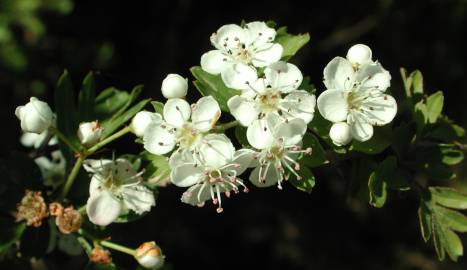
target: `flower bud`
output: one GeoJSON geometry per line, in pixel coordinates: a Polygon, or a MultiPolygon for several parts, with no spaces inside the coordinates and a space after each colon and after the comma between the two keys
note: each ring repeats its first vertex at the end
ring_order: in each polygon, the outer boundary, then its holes
{"type": "Polygon", "coordinates": [[[102,128],[100,124],[97,120],[95,121],[89,122],[85,122],[80,124],[78,130],[77,135],[81,143],[82,144],[87,147],[93,146],[95,144],[99,141],[102,135],[103,128],[102,128]]]}
{"type": "Polygon", "coordinates": [[[163,80],[161,89],[162,91],[163,96],[168,99],[173,98],[183,98],[186,96],[188,88],[188,84],[187,79],[186,79],[181,76],[177,74],[168,74],[166,78],[163,80]]]}
{"type": "Polygon", "coordinates": [[[329,133],[330,137],[334,144],[338,146],[342,146],[347,144],[352,140],[351,129],[349,125],[347,123],[343,122],[338,122],[333,124],[331,128],[329,133]]]}
{"type": "Polygon", "coordinates": [[[356,67],[360,67],[361,66],[369,63],[372,62],[372,52],[370,48],[366,45],[362,44],[356,44],[351,47],[348,51],[347,55],[347,59],[356,67]]]}
{"type": "Polygon", "coordinates": [[[31,97],[29,102],[23,106],[18,106],[15,111],[15,114],[21,122],[21,126],[22,130],[26,132],[30,132],[39,134],[43,132],[49,128],[53,124],[53,120],[54,116],[52,110],[46,102],[41,101],[34,97],[31,97]]]}
{"type": "Polygon", "coordinates": [[[160,114],[147,111],[140,111],[133,117],[131,125],[131,128],[133,132],[136,136],[141,137],[143,136],[146,129],[151,123],[158,123],[162,122],[162,117],[160,114]]]}
{"type": "Polygon", "coordinates": [[[151,242],[146,242],[140,245],[136,250],[136,252],[134,256],[140,265],[146,268],[151,269],[158,269],[162,267],[165,261],[165,257],[162,253],[160,247],[156,245],[157,244],[153,241],[151,242]]]}

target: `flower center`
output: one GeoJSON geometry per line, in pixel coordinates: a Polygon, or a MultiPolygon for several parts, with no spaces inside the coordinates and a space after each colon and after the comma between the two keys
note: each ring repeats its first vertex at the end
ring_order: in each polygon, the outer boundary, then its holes
{"type": "Polygon", "coordinates": [[[253,58],[252,53],[246,48],[244,44],[239,44],[238,47],[230,50],[230,53],[235,60],[242,63],[246,64],[250,64],[253,58]]]}
{"type": "Polygon", "coordinates": [[[194,129],[191,123],[186,123],[179,129],[177,129],[176,134],[176,139],[182,149],[190,149],[194,146],[199,143],[201,139],[201,135],[198,131],[194,129]]]}
{"type": "Polygon", "coordinates": [[[349,105],[349,109],[352,110],[359,110],[365,98],[364,95],[359,94],[357,91],[352,91],[352,90],[347,93],[347,102],[349,105]]]}
{"type": "Polygon", "coordinates": [[[256,98],[256,100],[261,112],[265,114],[272,112],[276,112],[278,111],[280,102],[282,99],[280,92],[271,88],[266,90],[267,91],[263,94],[259,94],[256,98]]]}

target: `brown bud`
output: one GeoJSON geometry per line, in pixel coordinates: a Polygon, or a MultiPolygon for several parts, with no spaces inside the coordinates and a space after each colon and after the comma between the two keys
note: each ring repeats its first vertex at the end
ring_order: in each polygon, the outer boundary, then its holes
{"type": "Polygon", "coordinates": [[[75,232],[76,232],[80,229],[81,225],[81,216],[79,212],[72,207],[74,206],[71,206],[64,209],[61,215],[56,216],[56,224],[60,231],[61,232],[65,234],[69,234],[75,232]]]}
{"type": "Polygon", "coordinates": [[[42,224],[42,220],[48,217],[47,205],[45,203],[40,191],[34,191],[26,190],[24,196],[19,204],[17,204],[17,209],[16,220],[19,221],[26,220],[26,224],[29,226],[38,227],[42,224]]]}
{"type": "Polygon", "coordinates": [[[153,269],[158,269],[163,266],[165,260],[165,256],[163,255],[161,250],[159,246],[158,247],[154,241],[151,242],[146,242],[140,245],[136,250],[136,252],[134,256],[136,260],[137,260],[139,264],[146,268],[153,269]]]}
{"type": "Polygon", "coordinates": [[[97,264],[108,264],[112,263],[112,260],[111,255],[109,251],[104,249],[100,247],[95,247],[91,252],[89,256],[90,261],[97,264]]]}
{"type": "Polygon", "coordinates": [[[54,202],[49,204],[49,212],[51,216],[59,216],[63,214],[63,207],[60,203],[56,202],[54,202]]]}

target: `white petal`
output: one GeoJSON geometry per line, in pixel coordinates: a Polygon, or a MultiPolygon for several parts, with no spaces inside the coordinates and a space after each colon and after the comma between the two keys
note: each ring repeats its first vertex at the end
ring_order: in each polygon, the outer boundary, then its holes
{"type": "Polygon", "coordinates": [[[361,142],[363,142],[369,140],[373,135],[373,126],[359,119],[358,119],[351,124],[351,133],[353,138],[361,142]]]}
{"type": "Polygon", "coordinates": [[[84,169],[88,172],[96,174],[106,174],[111,168],[113,161],[109,159],[86,159],[83,164],[84,169]]]}
{"type": "Polygon", "coordinates": [[[109,192],[105,191],[100,193],[96,196],[90,197],[87,202],[86,209],[89,220],[93,223],[102,226],[106,226],[116,220],[120,214],[122,207],[121,202],[109,192]]]}
{"type": "Polygon", "coordinates": [[[144,148],[152,154],[161,155],[171,152],[175,145],[175,133],[172,128],[165,123],[159,125],[157,124],[150,124],[146,129],[143,138],[144,144],[144,148]]]}
{"type": "Polygon", "coordinates": [[[351,127],[345,122],[337,122],[339,123],[334,123],[330,129],[329,135],[331,139],[335,145],[340,146],[348,144],[352,140],[351,127]]]}
{"type": "Polygon", "coordinates": [[[92,176],[89,186],[89,195],[90,197],[94,197],[101,193],[102,192],[101,185],[102,187],[102,182],[105,181],[104,177],[101,175],[96,174],[92,176]]]}
{"type": "Polygon", "coordinates": [[[358,67],[364,65],[368,64],[372,62],[372,52],[370,48],[366,45],[362,44],[356,44],[351,47],[348,51],[346,58],[354,65],[358,67]]]}
{"type": "Polygon", "coordinates": [[[159,113],[154,113],[147,111],[142,111],[138,112],[133,118],[131,124],[131,128],[133,132],[136,136],[141,137],[143,136],[146,129],[151,123],[159,124],[163,122],[162,117],[159,113]]]}
{"type": "Polygon", "coordinates": [[[235,152],[234,157],[232,163],[240,165],[237,167],[232,168],[235,169],[237,173],[237,175],[241,175],[247,168],[254,167],[255,164],[256,166],[255,154],[256,156],[257,152],[250,149],[240,149],[235,152]]]}
{"type": "Polygon", "coordinates": [[[352,86],[355,79],[355,73],[352,65],[347,59],[340,57],[336,57],[328,63],[324,70],[324,83],[327,89],[350,90],[352,86]]]}
{"type": "Polygon", "coordinates": [[[203,54],[201,58],[201,66],[203,70],[209,73],[214,74],[219,74],[228,66],[231,59],[230,60],[231,57],[222,53],[222,51],[218,50],[212,50],[208,52],[203,54]]]}
{"type": "Polygon", "coordinates": [[[277,62],[272,64],[265,69],[265,76],[267,80],[273,88],[278,89],[283,93],[287,93],[298,88],[302,84],[303,76],[300,70],[295,65],[280,61],[282,62],[277,62]]]}
{"type": "Polygon", "coordinates": [[[113,163],[112,172],[112,174],[115,179],[119,179],[120,184],[132,184],[141,182],[143,180],[141,176],[137,176],[137,172],[133,167],[132,163],[128,160],[127,159],[119,158],[113,163]]]}
{"type": "Polygon", "coordinates": [[[216,33],[211,36],[211,41],[216,48],[222,50],[226,51],[232,48],[236,48],[240,47],[240,44],[246,42],[247,38],[245,30],[239,26],[234,24],[229,24],[223,26],[218,29],[216,33]]]}
{"type": "Polygon", "coordinates": [[[316,97],[310,94],[304,90],[294,90],[287,95],[282,101],[281,104],[283,115],[290,119],[297,117],[303,119],[307,123],[311,122],[313,118],[316,104],[316,97]]]}
{"type": "Polygon", "coordinates": [[[235,118],[235,119],[239,121],[241,125],[245,126],[249,126],[252,122],[258,118],[259,111],[258,111],[253,100],[245,98],[241,96],[233,96],[228,100],[227,104],[229,108],[230,112],[235,118]]]}
{"type": "Polygon", "coordinates": [[[218,169],[232,161],[235,151],[235,149],[232,143],[228,137],[222,134],[210,134],[205,136],[202,144],[199,149],[199,153],[201,162],[207,167],[218,169]]]}
{"type": "Polygon", "coordinates": [[[245,25],[245,31],[248,36],[248,44],[255,45],[253,46],[258,46],[268,42],[272,42],[275,38],[276,34],[276,30],[272,28],[271,28],[264,22],[254,21],[256,22],[251,22],[245,25]]]}
{"type": "Polygon", "coordinates": [[[265,67],[280,60],[282,56],[283,51],[283,47],[280,44],[276,43],[266,43],[256,48],[256,50],[253,55],[252,64],[257,67],[265,67]]]}
{"type": "Polygon", "coordinates": [[[248,127],[247,132],[247,137],[249,144],[257,149],[263,149],[268,147],[273,143],[274,139],[272,135],[272,132],[268,125],[266,120],[263,118],[264,119],[260,119],[253,121],[253,123],[248,127]]]}
{"type": "Polygon", "coordinates": [[[296,118],[288,121],[284,121],[279,124],[274,128],[273,135],[275,139],[283,141],[284,145],[289,146],[295,145],[300,143],[306,131],[307,125],[301,118],[296,118]]]}
{"type": "Polygon", "coordinates": [[[221,72],[221,76],[226,86],[230,88],[241,90],[245,90],[250,89],[250,84],[254,83],[257,79],[257,73],[254,68],[242,63],[237,63],[231,65],[221,72]]]}
{"type": "Polygon", "coordinates": [[[176,98],[172,99],[169,99],[164,106],[163,113],[165,121],[171,125],[176,127],[180,127],[186,122],[190,119],[191,112],[191,108],[189,103],[183,99],[176,98]]]}
{"type": "Polygon", "coordinates": [[[369,89],[377,89],[383,92],[387,89],[390,85],[391,76],[389,72],[382,67],[379,63],[374,63],[376,64],[371,64],[363,66],[357,73],[357,80],[362,83],[361,88],[362,90],[369,89]]]}
{"type": "Polygon", "coordinates": [[[343,91],[339,90],[326,90],[318,97],[317,102],[317,106],[319,111],[324,118],[332,122],[338,122],[346,120],[349,112],[348,104],[347,100],[343,91]]]}
{"type": "Polygon", "coordinates": [[[190,151],[186,150],[182,150],[180,149],[178,150],[173,152],[169,160],[169,165],[172,169],[180,165],[188,163],[194,163],[194,160],[193,155],[190,151]]]}
{"type": "Polygon", "coordinates": [[[217,121],[221,115],[221,111],[218,102],[211,96],[206,96],[199,99],[197,103],[194,105],[192,115],[192,122],[195,129],[204,132],[208,131],[214,127],[217,121]]]}
{"type": "Polygon", "coordinates": [[[397,112],[397,104],[394,98],[389,95],[384,94],[379,97],[371,99],[371,101],[365,102],[364,106],[367,112],[363,113],[367,116],[367,120],[370,124],[378,126],[385,125],[391,122],[394,118],[397,112]]]}
{"type": "Polygon", "coordinates": [[[152,206],[155,206],[155,200],[153,192],[144,186],[142,185],[136,185],[132,186],[124,187],[122,194],[124,205],[129,209],[133,211],[137,214],[141,214],[150,210],[152,206]]]}
{"type": "Polygon", "coordinates": [[[186,187],[191,186],[199,182],[199,181],[203,176],[203,168],[194,164],[185,164],[178,166],[172,170],[171,175],[171,182],[176,185],[180,187],[186,187]]]}
{"type": "MultiPolygon", "coordinates": [[[[211,194],[211,187],[214,193],[216,192],[215,189],[216,185],[212,185],[206,182],[202,183],[198,184],[191,187],[185,192],[183,194],[181,200],[184,203],[189,204],[194,206],[201,205],[205,202],[212,199],[211,194]]],[[[228,191],[232,191],[234,189],[233,186],[224,184],[218,184],[220,193],[224,193],[228,191]]],[[[236,180],[239,182],[242,180],[238,179],[236,180]]],[[[239,184],[232,183],[236,186],[239,184]]]]}
{"type": "Polygon", "coordinates": [[[268,165],[270,166],[264,165],[262,170],[261,167],[257,167],[251,172],[250,177],[250,182],[254,185],[258,187],[267,187],[275,185],[280,179],[280,175],[277,168],[272,164],[268,165]],[[264,178],[263,177],[265,178],[260,180],[260,178],[264,178]],[[260,174],[261,171],[261,176],[260,174]]]}

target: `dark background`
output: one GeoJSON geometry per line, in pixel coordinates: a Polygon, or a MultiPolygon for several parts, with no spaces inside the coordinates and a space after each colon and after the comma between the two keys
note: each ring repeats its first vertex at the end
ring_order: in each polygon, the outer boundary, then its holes
{"type": "MultiPolygon", "coordinates": [[[[209,35],[223,24],[257,20],[275,20],[279,26],[287,25],[291,33],[309,32],[312,40],[292,61],[316,84],[319,94],[322,90],[322,69],[336,55],[344,56],[353,43],[366,43],[373,49],[373,54],[392,75],[392,91],[396,96],[401,93],[399,67],[405,67],[410,70],[417,68],[423,72],[427,91],[444,90],[446,114],[466,127],[467,67],[467,0],[375,1],[308,1],[307,7],[300,1],[114,1],[95,1],[76,1],[72,12],[65,16],[45,12],[40,14],[47,28],[47,34],[33,44],[19,43],[29,56],[27,68],[19,72],[0,66],[0,120],[2,124],[1,156],[5,158],[11,150],[18,149],[19,124],[13,113],[16,106],[25,102],[32,94],[51,101],[55,82],[64,68],[70,70],[76,86],[89,70],[97,71],[100,88],[113,85],[121,89],[130,89],[137,84],[145,84],[144,95],[161,100],[160,83],[167,73],[179,73],[190,78],[189,67],[199,65],[200,55],[211,48],[209,35]]],[[[218,215],[213,207],[195,208],[180,203],[181,188],[170,187],[161,190],[157,207],[146,217],[134,223],[114,226],[113,240],[135,246],[144,241],[154,240],[164,249],[170,269],[251,269],[467,269],[467,259],[461,258],[459,264],[438,264],[432,243],[424,244],[419,232],[416,199],[407,194],[391,194],[391,199],[383,210],[371,208],[363,197],[346,191],[346,181],[332,166],[316,170],[317,184],[311,196],[289,187],[282,191],[272,188],[252,191],[225,202],[224,213],[218,215]]],[[[85,260],[54,257],[52,268],[66,266],[78,269],[84,265],[85,260]]],[[[136,267],[133,258],[114,253],[114,261],[129,269],[136,267]]],[[[116,145],[118,151],[139,152],[141,147],[128,140],[116,145]]],[[[194,87],[189,88],[189,99],[194,102],[199,95],[194,87]]]]}

